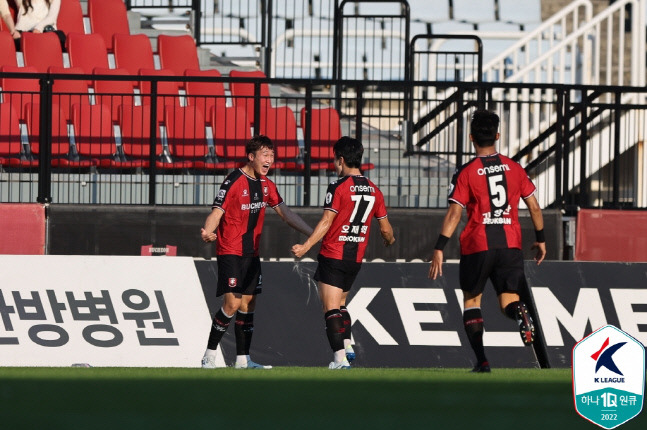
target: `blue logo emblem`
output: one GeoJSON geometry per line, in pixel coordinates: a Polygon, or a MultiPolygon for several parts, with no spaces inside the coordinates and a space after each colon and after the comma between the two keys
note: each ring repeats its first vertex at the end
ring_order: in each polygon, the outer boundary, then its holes
{"type": "Polygon", "coordinates": [[[622,372],[618,368],[613,360],[613,356],[620,348],[626,344],[626,342],[622,342],[614,345],[609,348],[605,351],[604,349],[608,346],[609,342],[609,338],[607,338],[600,350],[599,350],[594,354],[590,357],[597,361],[595,369],[596,374],[600,368],[604,367],[613,372],[619,375],[623,376],[622,372]]]}

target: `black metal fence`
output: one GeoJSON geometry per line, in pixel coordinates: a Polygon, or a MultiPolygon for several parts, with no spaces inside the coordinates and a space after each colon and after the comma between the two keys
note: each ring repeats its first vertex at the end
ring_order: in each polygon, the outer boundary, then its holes
{"type": "Polygon", "coordinates": [[[468,138],[470,112],[481,105],[498,112],[502,119],[500,152],[521,161],[538,187],[541,206],[567,209],[573,205],[583,207],[646,208],[644,135],[646,90],[642,88],[517,85],[472,82],[289,80],[203,76],[178,77],[0,73],[0,202],[31,202],[181,205],[209,205],[225,175],[244,160],[243,144],[252,134],[267,134],[276,144],[276,164],[271,175],[288,203],[299,206],[318,206],[332,177],[330,144],[340,135],[356,136],[365,144],[364,171],[382,190],[390,207],[445,208],[449,182],[455,167],[467,161],[473,153],[468,138]],[[320,89],[344,87],[340,93],[320,89]],[[82,85],[73,91],[73,83],[82,85]]]}

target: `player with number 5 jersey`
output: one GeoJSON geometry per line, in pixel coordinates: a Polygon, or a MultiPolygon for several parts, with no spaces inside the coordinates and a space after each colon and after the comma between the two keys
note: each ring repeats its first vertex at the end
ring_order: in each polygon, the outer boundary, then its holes
{"type": "Polygon", "coordinates": [[[464,329],[477,360],[473,372],[490,372],[490,364],[486,357],[483,342],[484,322],[481,310],[481,301],[486,281],[490,280],[498,296],[500,308],[505,315],[517,322],[522,341],[526,346],[534,343],[535,333],[534,324],[525,302],[520,296],[529,291],[525,277],[520,226],[518,216],[518,204],[522,198],[528,208],[536,233],[536,240],[532,247],[537,250],[535,259],[539,265],[545,258],[546,250],[541,209],[534,195],[535,187],[522,167],[513,160],[498,153],[494,145],[500,136],[498,131],[500,119],[496,113],[478,109],[472,116],[470,137],[476,153],[476,157],[458,169],[452,180],[449,195],[449,206],[433,254],[428,276],[433,280],[442,275],[443,249],[460,222],[462,209],[467,207],[468,221],[460,237],[461,258],[459,265],[459,280],[463,295],[463,315],[464,329]]]}
{"type": "Polygon", "coordinates": [[[339,179],[329,185],[325,199],[323,215],[311,236],[302,244],[295,244],[292,248],[292,253],[298,258],[302,257],[313,245],[323,239],[318,259],[318,265],[314,278],[318,283],[320,297],[323,308],[328,340],[333,353],[333,360],[329,365],[329,369],[349,369],[351,361],[355,359],[355,353],[351,345],[351,319],[346,306],[347,296],[360,269],[368,241],[372,219],[377,218],[385,246],[389,246],[395,242],[392,228],[388,220],[383,195],[376,185],[361,174],[360,169],[364,146],[357,140],[349,137],[343,137],[333,145],[334,163],[339,179]]]}

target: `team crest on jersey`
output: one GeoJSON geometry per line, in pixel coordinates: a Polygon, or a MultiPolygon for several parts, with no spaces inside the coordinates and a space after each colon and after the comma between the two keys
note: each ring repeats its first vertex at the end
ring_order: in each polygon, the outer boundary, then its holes
{"type": "Polygon", "coordinates": [[[264,186],[263,188],[263,192],[264,196],[267,196],[269,193],[269,188],[268,186],[264,186]]]}
{"type": "Polygon", "coordinates": [[[332,200],[332,193],[328,192],[325,199],[326,204],[330,204],[332,200]]]}
{"type": "Polygon", "coordinates": [[[249,195],[249,193],[247,189],[243,189],[242,196],[245,197],[249,195]]]}
{"type": "Polygon", "coordinates": [[[235,288],[237,285],[237,278],[229,278],[228,280],[228,284],[230,288],[235,288]]]}

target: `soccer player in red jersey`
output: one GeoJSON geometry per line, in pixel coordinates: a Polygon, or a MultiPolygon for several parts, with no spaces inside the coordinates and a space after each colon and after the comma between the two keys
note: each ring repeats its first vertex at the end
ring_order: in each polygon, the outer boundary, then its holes
{"type": "Polygon", "coordinates": [[[224,295],[223,305],[215,315],[208,341],[207,349],[202,361],[202,368],[215,368],[216,348],[227,329],[232,318],[236,315],[235,328],[237,355],[235,368],[272,368],[252,362],[249,353],[254,324],[253,319],[256,303],[256,295],[260,293],[262,280],[259,253],[259,246],[265,214],[265,209],[268,205],[290,226],[306,235],[312,234],[313,229],[285,205],[274,183],[266,177],[274,159],[273,142],[267,136],[255,136],[246,145],[247,162],[245,166],[230,173],[223,182],[212,206],[212,210],[201,231],[201,236],[204,242],[216,242],[218,273],[217,296],[224,295]]]}
{"type": "Polygon", "coordinates": [[[343,137],[333,146],[335,170],[340,178],[329,185],[325,199],[323,216],[308,239],[302,244],[295,244],[292,248],[292,253],[300,259],[310,248],[323,239],[318,258],[318,265],[314,278],[318,283],[319,293],[324,313],[327,337],[334,357],[328,368],[335,369],[347,369],[355,355],[350,342],[351,319],[345,306],[348,294],[359,271],[368,241],[372,218],[378,218],[380,232],[386,247],[395,242],[392,227],[389,223],[382,193],[375,184],[361,174],[360,169],[364,146],[357,140],[349,137],[343,137]]]}
{"type": "Polygon", "coordinates": [[[494,113],[480,109],[472,115],[470,137],[476,152],[476,157],[458,169],[452,179],[449,195],[449,205],[431,261],[429,277],[435,279],[442,274],[443,248],[455,230],[460,220],[463,207],[467,209],[468,221],[460,237],[461,253],[459,275],[461,288],[464,296],[464,325],[470,344],[476,355],[477,361],[474,372],[490,372],[490,367],[483,348],[483,320],[481,312],[481,299],[486,280],[490,279],[498,296],[502,312],[510,318],[518,322],[523,344],[530,345],[534,341],[535,329],[525,303],[520,300],[519,291],[527,287],[521,245],[521,230],[518,217],[518,205],[521,197],[529,210],[536,233],[536,241],[532,247],[537,250],[535,258],[538,265],[544,260],[546,253],[542,212],[534,194],[536,189],[524,170],[518,163],[496,152],[495,143],[499,138],[499,117],[494,113]]]}

